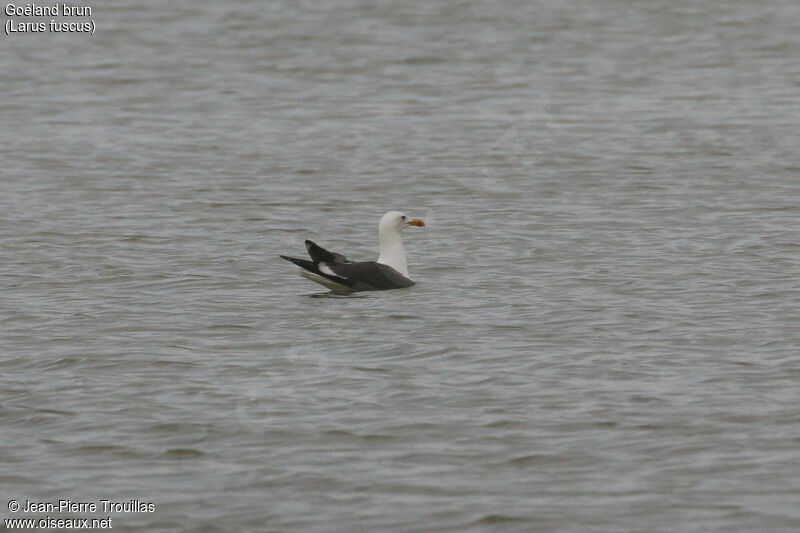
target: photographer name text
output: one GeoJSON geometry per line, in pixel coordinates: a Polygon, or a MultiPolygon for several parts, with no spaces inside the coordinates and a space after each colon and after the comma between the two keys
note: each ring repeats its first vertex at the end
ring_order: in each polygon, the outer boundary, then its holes
{"type": "Polygon", "coordinates": [[[43,501],[45,502],[26,500],[21,503],[15,500],[10,501],[8,507],[11,512],[38,513],[51,513],[55,512],[64,513],[151,513],[155,512],[155,504],[151,502],[146,502],[136,499],[125,501],[118,501],[102,499],[97,502],[84,502],[62,499],[55,502],[43,501]]]}

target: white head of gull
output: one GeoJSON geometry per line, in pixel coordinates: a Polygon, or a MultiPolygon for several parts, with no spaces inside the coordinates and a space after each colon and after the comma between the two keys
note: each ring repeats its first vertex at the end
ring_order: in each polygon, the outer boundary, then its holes
{"type": "Polygon", "coordinates": [[[410,278],[408,271],[405,253],[400,232],[408,226],[424,226],[424,222],[418,219],[412,218],[401,212],[395,211],[390,211],[381,218],[379,225],[380,254],[377,262],[389,266],[406,277],[410,278]]]}

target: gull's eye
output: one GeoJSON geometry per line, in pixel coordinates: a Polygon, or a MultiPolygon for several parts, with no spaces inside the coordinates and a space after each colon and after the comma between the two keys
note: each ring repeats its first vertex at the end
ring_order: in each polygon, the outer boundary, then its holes
{"type": "Polygon", "coordinates": [[[403,219],[401,220],[405,220],[407,218],[404,214],[401,218],[403,219]]]}

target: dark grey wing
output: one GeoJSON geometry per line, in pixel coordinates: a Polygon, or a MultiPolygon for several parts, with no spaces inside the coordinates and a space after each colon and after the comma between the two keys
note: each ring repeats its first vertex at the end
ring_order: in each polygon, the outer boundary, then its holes
{"type": "Polygon", "coordinates": [[[306,240],[305,243],[310,256],[315,263],[325,262],[326,263],[346,263],[347,261],[346,257],[340,254],[328,251],[310,240],[306,240]]]}
{"type": "MultiPolygon", "coordinates": [[[[280,257],[295,264],[300,267],[308,271],[328,279],[337,283],[346,285],[346,280],[336,275],[333,275],[327,272],[324,272],[319,269],[320,264],[304,259],[290,257],[288,256],[280,255],[280,257]]],[[[322,265],[326,265],[323,262],[322,265]]]]}
{"type": "Polygon", "coordinates": [[[320,263],[320,272],[342,278],[346,280],[344,284],[358,291],[379,290],[385,290],[409,287],[415,284],[414,280],[409,279],[390,267],[376,262],[357,262],[353,263],[320,263]]]}
{"type": "Polygon", "coordinates": [[[316,269],[312,261],[305,259],[291,257],[283,255],[280,255],[280,257],[295,264],[300,267],[312,271],[316,269]]]}

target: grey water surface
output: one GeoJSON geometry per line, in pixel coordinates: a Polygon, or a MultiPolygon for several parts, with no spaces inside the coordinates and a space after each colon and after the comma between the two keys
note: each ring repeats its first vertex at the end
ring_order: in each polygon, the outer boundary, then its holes
{"type": "Polygon", "coordinates": [[[96,34],[0,34],[0,516],[104,517],[109,513],[11,513],[6,501],[150,502],[155,510],[112,514],[114,530],[172,532],[289,531],[800,532],[800,5],[797,1],[401,1],[169,2],[123,0],[91,4],[96,34]],[[427,227],[404,232],[409,268],[418,285],[404,290],[331,297],[277,255],[303,255],[306,237],[353,259],[376,259],[378,218],[392,208],[426,220],[427,227]]]}

